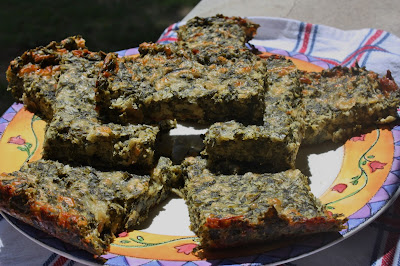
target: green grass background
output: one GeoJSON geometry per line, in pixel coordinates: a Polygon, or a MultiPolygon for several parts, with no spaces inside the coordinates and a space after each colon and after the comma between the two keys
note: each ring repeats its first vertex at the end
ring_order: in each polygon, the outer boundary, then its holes
{"type": "Polygon", "coordinates": [[[0,8],[0,74],[0,115],[14,102],[7,89],[7,83],[5,73],[10,61],[27,50],[41,45],[45,45],[54,40],[58,41],[73,35],[80,35],[86,39],[86,44],[90,50],[95,51],[101,50],[107,52],[116,51],[134,47],[145,41],[156,41],[166,27],[181,20],[200,0],[137,0],[133,1],[123,0],[90,0],[86,1],[64,0],[2,0],[2,8],[0,8]]]}

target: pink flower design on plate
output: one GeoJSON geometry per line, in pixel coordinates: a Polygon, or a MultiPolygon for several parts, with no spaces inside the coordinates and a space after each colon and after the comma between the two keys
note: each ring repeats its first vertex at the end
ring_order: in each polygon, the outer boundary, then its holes
{"type": "Polygon", "coordinates": [[[334,191],[338,191],[336,192],[342,193],[347,187],[347,185],[342,183],[340,183],[338,184],[331,188],[333,189],[330,190],[334,191]]]}
{"type": "Polygon", "coordinates": [[[128,233],[125,231],[118,234],[119,237],[124,237],[128,236],[128,233]]]}
{"type": "Polygon", "coordinates": [[[36,149],[36,147],[34,151],[31,151],[32,145],[31,143],[25,141],[25,139],[20,136],[22,135],[17,135],[19,136],[12,137],[9,139],[7,143],[18,145],[17,148],[19,150],[27,153],[28,155],[27,161],[28,160],[29,160],[35,151],[36,149]]]}
{"type": "Polygon", "coordinates": [[[388,163],[382,163],[378,161],[372,161],[367,165],[369,165],[371,172],[372,173],[376,171],[378,169],[384,169],[384,166],[388,163]]]}
{"type": "Polygon", "coordinates": [[[354,142],[359,141],[365,141],[365,136],[366,136],[364,133],[363,135],[354,137],[353,136],[350,140],[354,142]]]}
{"type": "Polygon", "coordinates": [[[189,244],[185,244],[178,246],[173,247],[178,250],[176,251],[179,253],[183,253],[187,255],[189,255],[198,245],[199,244],[191,243],[187,243],[189,244]]]}
{"type": "Polygon", "coordinates": [[[19,135],[15,137],[11,137],[8,141],[7,143],[19,145],[24,145],[26,143],[25,139],[21,138],[21,136],[19,135]]]}

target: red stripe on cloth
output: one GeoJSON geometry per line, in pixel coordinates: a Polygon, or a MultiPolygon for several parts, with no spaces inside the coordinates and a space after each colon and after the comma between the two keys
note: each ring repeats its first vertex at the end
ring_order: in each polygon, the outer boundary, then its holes
{"type": "MultiPolygon", "coordinates": [[[[370,45],[382,35],[383,31],[384,30],[377,30],[367,41],[363,46],[368,46],[370,45]]],[[[357,57],[356,60],[353,64],[353,66],[354,66],[356,62],[360,61],[360,60],[364,53],[360,53],[357,57]]]]}
{"type": "Polygon", "coordinates": [[[339,63],[333,60],[324,58],[314,57],[329,64],[331,64],[335,66],[339,65],[339,63]]]}
{"type": "MultiPolygon", "coordinates": [[[[368,51],[372,49],[371,46],[364,46],[360,48],[351,54],[347,57],[346,58],[341,64],[344,65],[353,59],[353,57],[358,56],[362,56],[365,51],[368,51]]],[[[356,62],[352,63],[355,64],[355,63],[356,62]]],[[[379,50],[381,50],[380,48],[379,50]]]]}
{"type": "Polygon", "coordinates": [[[384,30],[377,30],[375,34],[372,36],[370,38],[365,44],[366,45],[370,45],[377,39],[382,35],[383,31],[384,30]]]}
{"type": "Polygon", "coordinates": [[[177,41],[177,37],[164,37],[166,38],[162,38],[157,41],[158,42],[172,41],[173,42],[177,41]]]}
{"type": "Polygon", "coordinates": [[[172,31],[174,24],[172,24],[167,28],[167,32],[168,32],[172,31]]]}
{"type": "Polygon", "coordinates": [[[307,50],[310,38],[310,36],[312,28],[312,24],[308,23],[307,22],[305,29],[303,40],[303,43],[301,49],[300,48],[299,53],[303,53],[304,54],[307,50]]]}
{"type": "Polygon", "coordinates": [[[62,256],[58,256],[60,257],[54,262],[53,266],[61,266],[65,264],[66,261],[67,263],[68,259],[62,256]]]}
{"type": "Polygon", "coordinates": [[[391,232],[389,232],[386,243],[385,250],[383,258],[382,256],[381,266],[386,266],[393,265],[393,261],[400,234],[391,232]]]}

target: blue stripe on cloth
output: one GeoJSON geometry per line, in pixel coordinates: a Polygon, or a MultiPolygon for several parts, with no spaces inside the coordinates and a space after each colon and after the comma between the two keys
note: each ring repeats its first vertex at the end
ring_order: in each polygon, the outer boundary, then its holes
{"type": "Polygon", "coordinates": [[[53,253],[43,264],[43,266],[48,266],[55,260],[58,255],[55,253],[53,253]]]}
{"type": "Polygon", "coordinates": [[[349,57],[354,55],[364,44],[370,37],[373,34],[374,30],[375,29],[369,29],[369,31],[359,44],[357,48],[351,52],[349,54],[342,62],[345,62],[347,59],[348,61],[347,63],[342,66],[347,66],[351,64],[352,64],[352,60],[348,60],[348,59],[349,57]]]}
{"type": "Polygon", "coordinates": [[[70,260],[67,265],[67,266],[71,266],[75,264],[75,261],[71,260],[70,260]]]}
{"type": "Polygon", "coordinates": [[[311,43],[309,44],[309,48],[310,46],[308,53],[307,51],[307,55],[311,55],[311,52],[312,54],[314,47],[315,42],[316,44],[316,38],[318,30],[318,25],[313,25],[313,29],[312,34],[311,43]]]}
{"type": "Polygon", "coordinates": [[[305,28],[305,23],[303,22],[301,22],[299,28],[299,32],[297,38],[296,44],[293,50],[292,51],[292,52],[296,52],[298,49],[300,45],[302,38],[303,33],[305,28]]]}
{"type": "Polygon", "coordinates": [[[373,29],[369,29],[369,32],[367,34],[360,43],[356,50],[360,49],[363,45],[364,47],[364,43],[368,40],[366,39],[369,39],[372,34],[373,36],[373,32],[375,32],[375,30],[373,29]]]}
{"type": "MultiPolygon", "coordinates": [[[[365,66],[372,51],[373,50],[369,51],[368,51],[365,56],[360,66],[363,67],[365,66]]],[[[384,42],[390,35],[390,33],[386,33],[375,45],[376,46],[378,46],[384,42]]]]}

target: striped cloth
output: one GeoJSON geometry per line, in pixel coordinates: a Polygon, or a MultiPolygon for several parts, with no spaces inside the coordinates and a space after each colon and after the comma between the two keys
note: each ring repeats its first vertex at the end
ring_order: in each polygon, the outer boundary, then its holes
{"type": "MultiPolygon", "coordinates": [[[[322,25],[318,25],[292,20],[276,18],[254,17],[253,21],[261,25],[256,37],[251,43],[256,46],[259,50],[276,53],[310,61],[315,64],[327,68],[339,65],[346,66],[353,66],[358,65],[384,75],[389,68],[397,83],[400,84],[400,39],[390,33],[377,29],[367,29],[344,31],[322,25]]],[[[400,246],[399,242],[400,228],[400,198],[391,207],[373,222],[358,233],[334,246],[307,257],[290,262],[284,265],[343,265],[400,265],[400,246]]],[[[82,264],[66,258],[38,245],[20,234],[1,217],[0,222],[0,265],[42,265],[47,266],[78,265],[82,264]]],[[[176,41],[176,31],[184,22],[179,22],[168,27],[159,38],[158,43],[166,43],[176,41]]],[[[117,52],[121,56],[138,53],[137,47],[117,52]]]]}

